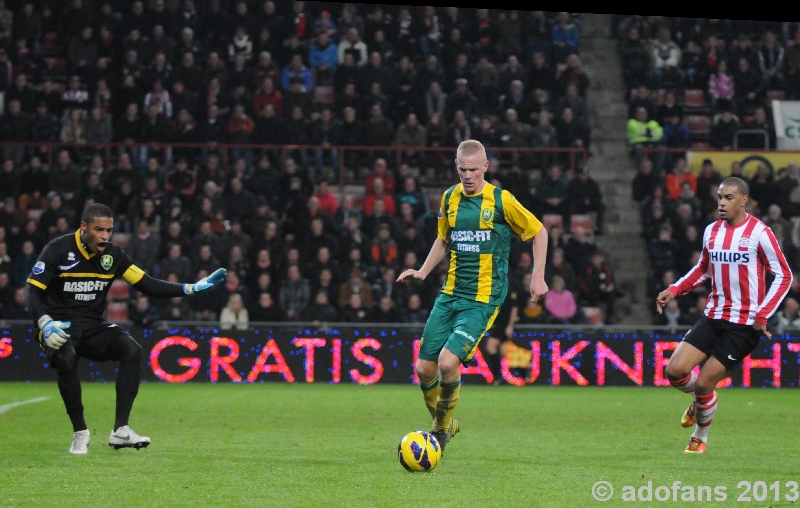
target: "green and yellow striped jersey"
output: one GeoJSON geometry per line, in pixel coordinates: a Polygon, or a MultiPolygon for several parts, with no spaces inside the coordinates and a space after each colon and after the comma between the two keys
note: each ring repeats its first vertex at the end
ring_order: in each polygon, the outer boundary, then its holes
{"type": "Polygon", "coordinates": [[[499,306],[504,301],[508,288],[508,258],[512,231],[526,241],[536,235],[542,229],[542,224],[534,215],[521,205],[511,193],[487,183],[481,192],[473,195],[466,194],[460,182],[443,193],[438,219],[438,238],[448,244],[450,249],[450,260],[448,273],[441,292],[499,306]]]}

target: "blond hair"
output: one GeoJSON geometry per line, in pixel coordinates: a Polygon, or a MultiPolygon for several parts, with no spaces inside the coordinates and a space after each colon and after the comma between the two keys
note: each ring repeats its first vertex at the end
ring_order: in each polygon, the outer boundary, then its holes
{"type": "Polygon", "coordinates": [[[461,142],[457,150],[457,157],[468,156],[476,154],[481,154],[484,160],[486,158],[486,154],[484,146],[477,140],[470,139],[461,142]]]}

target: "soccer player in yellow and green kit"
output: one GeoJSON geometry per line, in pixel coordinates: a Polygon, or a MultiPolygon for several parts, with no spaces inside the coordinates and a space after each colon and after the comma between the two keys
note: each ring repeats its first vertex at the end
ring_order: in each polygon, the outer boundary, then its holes
{"type": "Polygon", "coordinates": [[[474,140],[466,140],[459,145],[455,162],[460,182],[443,193],[438,218],[438,236],[420,270],[408,269],[399,275],[398,283],[409,277],[424,280],[450,250],[448,274],[423,331],[416,369],[427,407],[433,419],[432,433],[444,449],[448,441],[460,428],[452,416],[458,400],[461,382],[460,367],[471,360],[480,341],[491,326],[507,293],[509,272],[508,260],[511,234],[516,233],[525,241],[533,238],[534,267],[530,287],[531,298],[535,301],[544,296],[548,289],[544,277],[547,243],[547,234],[540,221],[517,201],[512,194],[485,181],[484,176],[489,164],[483,144],[474,140]]]}

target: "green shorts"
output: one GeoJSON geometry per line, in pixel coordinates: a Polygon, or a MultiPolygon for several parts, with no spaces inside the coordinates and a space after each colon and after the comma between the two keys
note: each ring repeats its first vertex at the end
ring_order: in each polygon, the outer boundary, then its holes
{"type": "Polygon", "coordinates": [[[444,347],[459,357],[464,364],[471,360],[480,341],[493,323],[501,307],[442,293],[437,298],[423,331],[419,354],[419,359],[438,362],[440,352],[444,347]]]}

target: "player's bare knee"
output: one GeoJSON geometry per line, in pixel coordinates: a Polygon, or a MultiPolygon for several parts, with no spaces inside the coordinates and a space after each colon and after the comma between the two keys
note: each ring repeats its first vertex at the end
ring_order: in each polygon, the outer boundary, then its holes
{"type": "Polygon", "coordinates": [[[450,381],[458,377],[460,373],[460,368],[461,362],[457,357],[453,356],[453,357],[440,358],[439,365],[439,370],[440,370],[442,379],[450,381]]]}
{"type": "Polygon", "coordinates": [[[426,383],[430,382],[434,380],[436,376],[438,371],[436,363],[434,362],[422,360],[418,360],[415,366],[415,370],[419,378],[422,383],[426,383]]]}
{"type": "Polygon", "coordinates": [[[677,381],[684,378],[688,375],[692,368],[687,368],[681,365],[676,362],[669,362],[665,370],[665,374],[668,380],[672,382],[677,381]]]}

